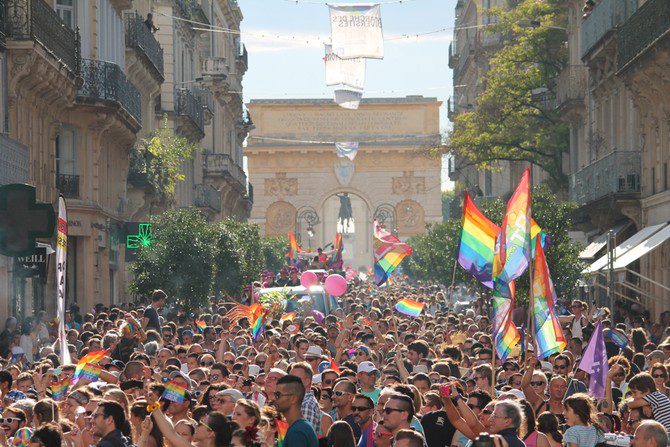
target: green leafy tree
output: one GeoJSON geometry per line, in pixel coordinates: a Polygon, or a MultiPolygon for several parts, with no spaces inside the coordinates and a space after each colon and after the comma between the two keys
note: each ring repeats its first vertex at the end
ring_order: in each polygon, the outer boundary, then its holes
{"type": "Polygon", "coordinates": [[[145,174],[148,182],[162,201],[170,204],[174,199],[174,194],[177,183],[185,179],[182,169],[184,162],[193,158],[194,153],[200,149],[198,145],[181,136],[175,135],[174,131],[169,127],[167,115],[164,115],[161,127],[154,131],[150,137],[141,141],[131,152],[131,170],[138,174],[145,174]]]}
{"type": "Polygon", "coordinates": [[[213,282],[215,291],[236,295],[247,285],[258,279],[265,263],[262,243],[257,225],[228,220],[224,220],[215,225],[213,230],[216,252],[214,259],[215,271],[213,282]]]}
{"type": "MultiPolygon", "coordinates": [[[[541,185],[534,188],[532,194],[532,213],[535,220],[549,236],[550,242],[545,251],[550,272],[558,297],[571,297],[576,291],[576,283],[584,266],[578,257],[581,245],[570,240],[568,232],[572,225],[571,216],[576,207],[575,203],[559,201],[547,185],[541,185]]],[[[451,285],[457,255],[461,229],[461,219],[450,219],[443,223],[430,226],[427,234],[410,238],[409,242],[413,248],[413,252],[403,270],[414,278],[439,282],[446,285],[451,285]]],[[[501,224],[504,216],[506,204],[498,199],[483,202],[479,209],[496,224],[501,224]]],[[[455,270],[457,283],[477,286],[485,289],[458,264],[455,270]]],[[[520,301],[527,299],[528,294],[529,276],[527,272],[517,281],[517,296],[520,301]]]]}
{"type": "Polygon", "coordinates": [[[165,290],[171,301],[183,305],[189,310],[206,304],[211,290],[215,247],[213,243],[211,231],[203,215],[198,210],[179,210],[177,211],[168,211],[152,218],[153,239],[150,245],[140,245],[136,261],[129,267],[134,276],[129,286],[131,292],[148,297],[153,290],[159,288],[165,290]]]}
{"type": "Polygon", "coordinates": [[[284,236],[277,237],[264,237],[262,240],[262,245],[265,262],[266,267],[271,271],[276,272],[287,264],[286,258],[286,254],[288,250],[288,239],[284,236]]]}
{"type": "Polygon", "coordinates": [[[494,25],[483,29],[488,33],[495,34],[501,41],[501,46],[489,55],[489,70],[482,80],[483,88],[476,100],[477,106],[474,110],[456,115],[448,143],[442,148],[461,159],[461,166],[474,165],[481,169],[493,169],[497,161],[528,161],[540,166],[551,176],[551,187],[558,188],[565,186],[566,179],[562,169],[562,156],[569,148],[569,127],[561,122],[553,106],[556,79],[566,62],[565,32],[558,28],[564,27],[567,19],[567,11],[564,0],[522,0],[507,10],[491,9],[489,13],[498,19],[494,25]]]}

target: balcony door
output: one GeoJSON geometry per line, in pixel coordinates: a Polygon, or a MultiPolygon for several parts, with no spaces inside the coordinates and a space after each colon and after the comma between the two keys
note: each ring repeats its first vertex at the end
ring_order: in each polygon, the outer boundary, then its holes
{"type": "Polygon", "coordinates": [[[77,175],[76,164],[76,131],[73,129],[65,126],[60,129],[56,139],[56,173],[66,175],[77,175]]]}

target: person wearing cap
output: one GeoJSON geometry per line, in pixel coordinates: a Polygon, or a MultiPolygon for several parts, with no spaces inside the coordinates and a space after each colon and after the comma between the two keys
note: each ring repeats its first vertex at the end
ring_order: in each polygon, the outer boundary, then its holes
{"type": "Polygon", "coordinates": [[[174,424],[182,420],[191,420],[189,413],[191,408],[192,400],[192,395],[190,391],[186,389],[184,398],[182,402],[171,402],[166,412],[169,416],[174,424]]]}
{"type": "Polygon", "coordinates": [[[238,390],[233,388],[229,388],[216,393],[216,397],[218,400],[220,406],[218,411],[227,416],[231,418],[237,401],[244,398],[244,395],[238,390]]]}
{"type": "Polygon", "coordinates": [[[359,364],[357,370],[357,378],[360,389],[360,393],[369,397],[373,400],[374,404],[376,405],[379,399],[381,389],[376,387],[376,383],[380,376],[380,373],[376,366],[370,361],[366,361],[359,364]]]}
{"type": "Polygon", "coordinates": [[[318,371],[318,367],[323,358],[323,352],[322,348],[316,345],[310,345],[307,350],[304,356],[306,362],[309,363],[313,371],[318,371]]]}

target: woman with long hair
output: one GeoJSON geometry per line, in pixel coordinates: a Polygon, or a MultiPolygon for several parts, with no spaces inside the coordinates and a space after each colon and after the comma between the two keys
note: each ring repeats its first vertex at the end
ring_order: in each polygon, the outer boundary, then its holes
{"type": "Polygon", "coordinates": [[[523,399],[519,400],[519,402],[524,413],[525,431],[525,437],[522,439],[527,447],[550,447],[547,437],[537,429],[535,414],[533,408],[527,400],[523,399]]]}
{"type": "Polygon", "coordinates": [[[261,417],[259,405],[254,402],[246,399],[239,399],[236,403],[233,411],[232,420],[237,423],[240,428],[245,429],[249,427],[257,428],[259,422],[261,417]]]}
{"type": "Polygon", "coordinates": [[[662,364],[658,363],[651,367],[651,374],[654,381],[656,385],[656,390],[670,398],[670,389],[667,385],[668,379],[668,368],[662,364]]]}
{"type": "Polygon", "coordinates": [[[577,393],[565,399],[565,413],[566,421],[569,427],[566,431],[564,437],[564,442],[567,447],[593,447],[597,444],[604,441],[604,436],[602,431],[598,426],[595,405],[592,399],[589,395],[582,393],[577,393]]]}
{"type": "Polygon", "coordinates": [[[643,328],[635,328],[631,330],[631,341],[633,345],[635,353],[642,353],[645,346],[649,341],[645,332],[643,328]]]}
{"type": "Polygon", "coordinates": [[[210,413],[199,421],[196,427],[191,442],[176,432],[172,423],[163,412],[160,408],[152,412],[153,422],[147,417],[143,423],[143,434],[152,430],[155,423],[167,441],[173,447],[228,447],[231,441],[233,431],[237,428],[237,424],[229,422],[226,416],[219,412],[215,411],[210,413]]]}
{"type": "Polygon", "coordinates": [[[559,427],[559,422],[557,417],[552,413],[547,411],[539,415],[537,419],[537,430],[542,433],[545,434],[549,443],[550,447],[562,447],[563,443],[563,434],[559,427]]]}
{"type": "MultiPolygon", "coordinates": [[[[142,423],[149,414],[147,408],[148,402],[144,400],[138,400],[131,406],[130,413],[130,421],[132,432],[132,439],[136,441],[139,445],[139,440],[142,439],[143,432],[142,429],[142,423]]],[[[153,425],[151,432],[148,432],[141,447],[163,447],[163,436],[157,426],[153,425]]]]}
{"type": "Polygon", "coordinates": [[[349,424],[344,421],[337,421],[332,424],[327,435],[328,443],[328,447],[355,447],[356,444],[353,432],[349,424]]]}

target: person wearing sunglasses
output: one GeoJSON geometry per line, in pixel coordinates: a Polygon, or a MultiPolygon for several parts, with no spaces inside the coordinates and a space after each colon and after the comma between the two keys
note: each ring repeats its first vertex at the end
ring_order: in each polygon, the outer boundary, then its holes
{"type": "Polygon", "coordinates": [[[372,419],[374,407],[374,402],[370,397],[361,393],[354,395],[354,396],[351,408],[354,421],[359,427],[361,431],[361,436],[358,443],[358,447],[374,447],[374,432],[376,425],[372,419]]]}
{"type": "Polygon", "coordinates": [[[336,411],[334,419],[347,422],[351,427],[355,438],[358,442],[361,436],[361,428],[356,422],[352,410],[352,405],[354,397],[356,394],[356,386],[350,381],[348,379],[340,378],[336,382],[333,388],[333,405],[336,411]]]}
{"type": "Polygon", "coordinates": [[[303,418],[301,404],[305,396],[305,388],[302,381],[299,377],[292,375],[287,375],[277,380],[277,389],[272,397],[272,402],[274,406],[284,417],[289,426],[284,437],[284,447],[318,447],[318,441],[315,430],[310,422],[303,418]]]}
{"type": "Polygon", "coordinates": [[[119,403],[112,401],[101,401],[93,414],[89,418],[92,424],[93,434],[101,438],[96,447],[128,447],[132,446],[132,441],[122,435],[121,429],[127,424],[124,408],[119,403]]]}
{"type": "Polygon", "coordinates": [[[399,393],[394,393],[393,392],[384,406],[383,413],[383,420],[382,424],[394,434],[403,429],[411,429],[411,422],[415,413],[413,400],[407,396],[399,393]]]}
{"type": "Polygon", "coordinates": [[[670,388],[666,386],[668,379],[668,370],[666,366],[658,363],[651,367],[651,374],[656,386],[658,392],[665,395],[665,396],[670,397],[670,388]]]}
{"type": "Polygon", "coordinates": [[[26,424],[26,415],[24,411],[16,407],[8,407],[2,412],[2,416],[0,419],[0,427],[4,430],[6,438],[9,438],[13,436],[19,428],[23,428],[26,424]]]}

